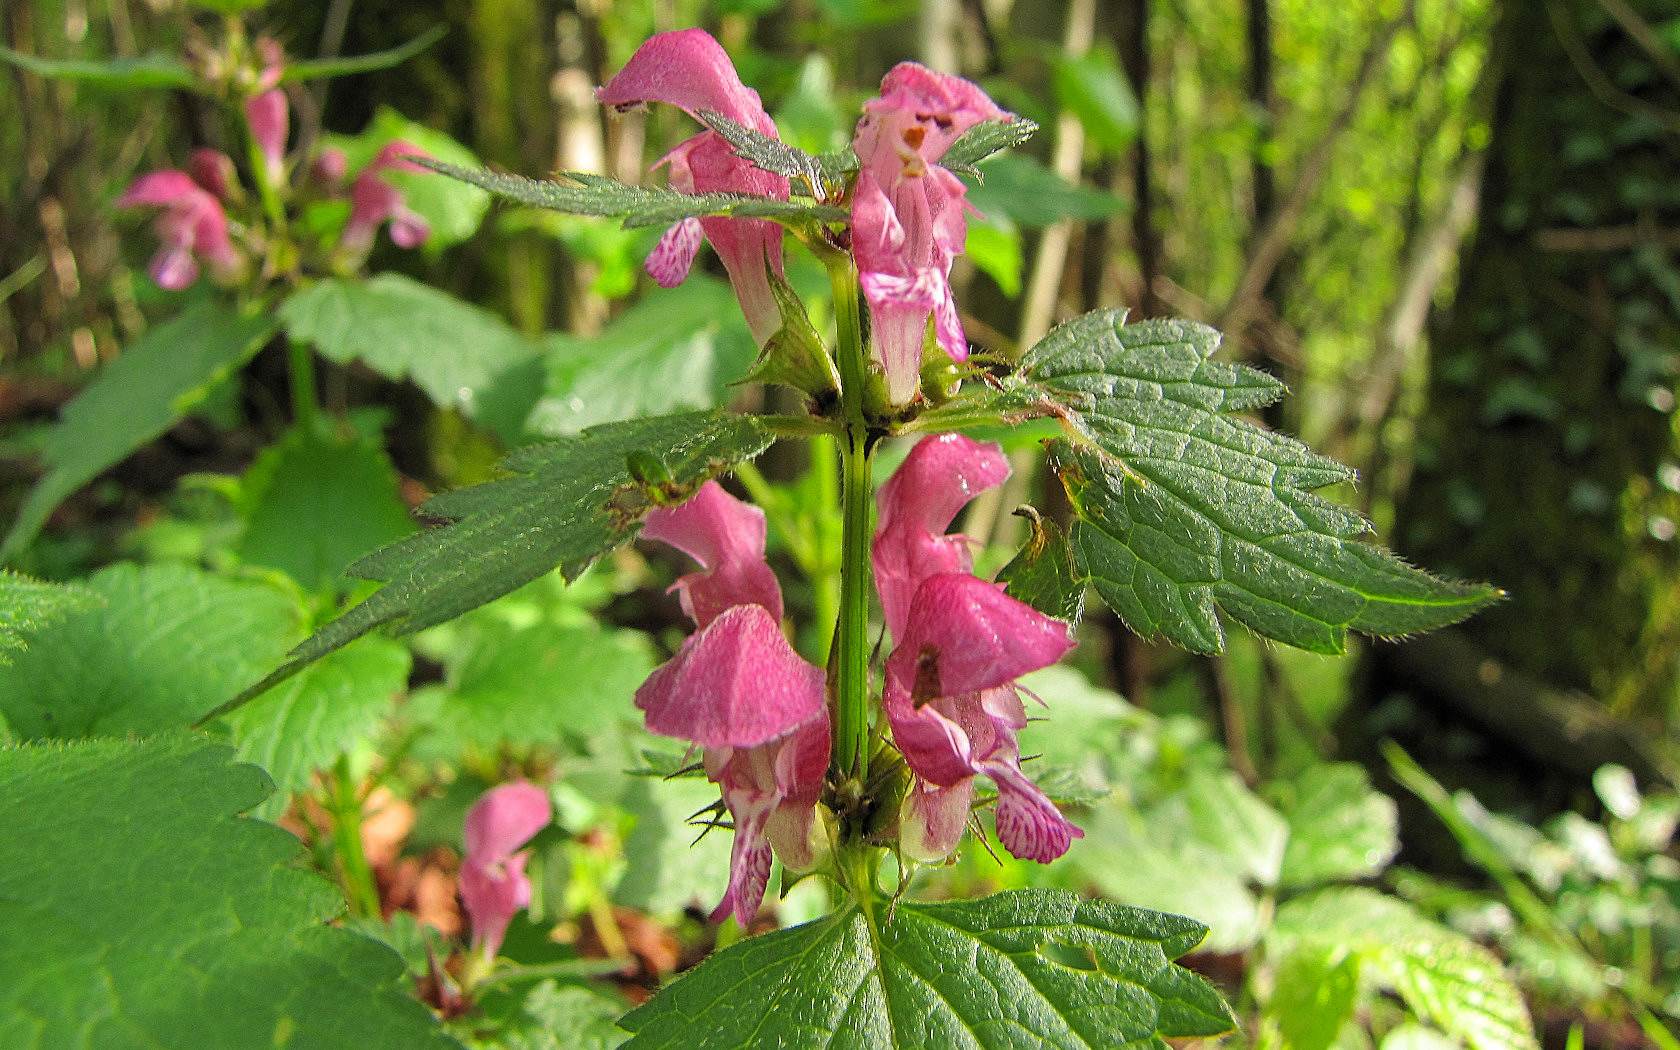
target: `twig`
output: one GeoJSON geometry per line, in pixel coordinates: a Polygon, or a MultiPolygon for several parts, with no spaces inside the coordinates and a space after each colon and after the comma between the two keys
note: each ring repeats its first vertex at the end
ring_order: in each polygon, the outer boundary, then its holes
{"type": "Polygon", "coordinates": [[[1624,0],[1597,0],[1600,5],[1624,30],[1658,67],[1676,86],[1680,86],[1680,60],[1662,41],[1651,26],[1624,0]]]}

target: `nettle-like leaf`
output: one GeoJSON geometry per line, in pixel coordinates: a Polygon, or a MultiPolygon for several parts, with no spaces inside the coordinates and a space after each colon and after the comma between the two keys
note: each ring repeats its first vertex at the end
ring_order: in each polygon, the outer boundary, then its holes
{"type": "Polygon", "coordinates": [[[197,301],[170,320],[152,328],[108,366],[63,409],[59,423],[46,436],[43,452],[48,471],[30,494],[0,549],[0,561],[14,556],[33,539],[54,508],[83,485],[161,434],[205,399],[216,383],[257,352],[275,331],[275,321],[264,313],[241,313],[230,306],[207,299],[197,301]]]}
{"type": "Polygon", "coordinates": [[[1276,794],[1290,831],[1279,882],[1285,889],[1298,889],[1333,881],[1359,879],[1379,873],[1399,850],[1397,810],[1393,801],[1373,789],[1364,768],[1354,763],[1314,764],[1297,781],[1278,787],[1276,794]]]}
{"type": "Polygon", "coordinates": [[[231,749],[187,737],[148,740],[0,746],[0,792],[9,810],[0,830],[0,1044],[12,1050],[117,1050],[186,1045],[243,1048],[353,1046],[367,1050],[458,1047],[408,991],[400,959],[382,944],[325,924],[343,911],[343,901],[328,883],[298,867],[299,843],[283,829],[237,815],[260,802],[271,788],[258,768],[234,763],[231,749]]]}
{"type": "Polygon", "coordinates": [[[1326,889],[1288,902],[1278,909],[1273,930],[1267,935],[1266,952],[1286,973],[1296,957],[1355,959],[1362,988],[1387,990],[1399,996],[1411,1012],[1474,1050],[1534,1050],[1538,1045],[1522,995],[1492,953],[1462,935],[1429,920],[1398,899],[1361,886],[1326,889]]]}
{"type": "Polygon", "coordinates": [[[599,555],[633,538],[655,499],[679,499],[701,483],[764,451],[774,437],[753,417],[723,412],[697,412],[602,425],[571,438],[519,449],[502,462],[509,475],[487,483],[435,496],[419,509],[421,518],[442,523],[364,557],[345,570],[353,577],[382,581],[387,585],[303,642],[278,669],[224,706],[230,709],[297,672],[309,663],[380,627],[394,634],[408,634],[451,619],[510,592],[557,567],[572,580],[599,555]],[[657,466],[658,480],[645,476],[649,465],[657,466]]]}
{"type": "Polygon", "coordinates": [[[831,191],[842,189],[846,175],[858,170],[859,160],[849,147],[838,152],[815,155],[735,121],[720,113],[703,110],[700,115],[704,123],[727,141],[736,154],[762,170],[803,181],[812,195],[820,200],[832,199],[831,191]]]}
{"type": "Polygon", "coordinates": [[[457,408],[470,417],[480,415],[485,395],[504,377],[539,354],[533,343],[495,315],[400,274],[384,273],[363,281],[324,278],[289,297],[277,312],[291,338],[314,346],[325,357],[339,363],[358,361],[390,379],[411,379],[439,406],[457,408]]]}
{"type": "Polygon", "coordinates": [[[1006,585],[1007,593],[1043,613],[1077,626],[1082,616],[1087,583],[1077,569],[1070,544],[1062,529],[1053,521],[1044,520],[1029,506],[1015,512],[1029,519],[1029,538],[1013,559],[998,572],[996,580],[1006,585]]]}
{"type": "Polygon", "coordinates": [[[996,153],[1018,147],[1028,141],[1038,130],[1038,125],[1030,120],[1018,117],[1011,121],[986,121],[972,127],[954,142],[940,159],[939,164],[955,173],[980,180],[981,174],[978,165],[996,153]]]}
{"type": "Polygon", "coordinates": [[[415,161],[433,170],[481,188],[498,197],[534,207],[572,214],[622,218],[625,228],[671,224],[686,218],[712,216],[831,222],[846,221],[847,211],[828,205],[723,192],[688,194],[665,188],[633,186],[602,176],[578,172],[563,173],[564,182],[535,180],[523,176],[469,168],[418,157],[415,161]]]}
{"type": "Polygon", "coordinates": [[[936,904],[901,904],[890,917],[851,905],[815,922],[747,940],[709,958],[619,1022],[633,1033],[632,1050],[727,1048],[761,1046],[945,1050],[962,1047],[1166,1047],[1165,1038],[1216,1035],[1232,1028],[1230,1013],[1212,986],[1171,961],[1198,945],[1207,930],[1193,921],[1050,890],[1017,890],[978,900],[936,904]]]}
{"type": "Polygon", "coordinates": [[[1258,370],[1209,360],[1220,336],[1205,325],[1164,319],[1124,325],[1124,311],[1098,311],[1062,325],[1028,352],[1007,396],[1015,408],[1025,399],[1039,399],[1038,411],[1061,416],[1078,439],[1053,441],[1050,454],[1078,514],[1072,541],[1078,563],[1101,595],[1135,631],[1200,652],[1222,652],[1225,634],[1216,608],[1263,636],[1316,652],[1341,653],[1348,629],[1379,636],[1397,636],[1453,624],[1501,595],[1488,585],[1447,582],[1410,566],[1385,549],[1364,539],[1371,527],[1362,517],[1315,494],[1314,490],[1351,479],[1354,472],[1290,439],[1231,414],[1265,406],[1283,394],[1281,383],[1258,370]]]}
{"type": "Polygon", "coordinates": [[[98,603],[98,597],[80,585],[40,581],[0,568],[0,666],[10,664],[15,656],[28,648],[30,635],[49,627],[72,614],[98,603]]]}

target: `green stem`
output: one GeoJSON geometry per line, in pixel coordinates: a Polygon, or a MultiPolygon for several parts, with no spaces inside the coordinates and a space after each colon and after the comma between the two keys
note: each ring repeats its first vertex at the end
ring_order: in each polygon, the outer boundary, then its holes
{"type": "Polygon", "coordinates": [[[866,364],[863,345],[856,269],[848,256],[830,264],[829,271],[835,300],[838,362],[842,377],[842,404],[847,430],[840,440],[841,463],[842,535],[839,618],[833,660],[835,691],[833,768],[838,777],[867,776],[870,690],[868,621],[871,580],[869,553],[872,508],[871,445],[864,409],[866,364]]]}
{"type": "Polygon", "coordinates": [[[358,917],[377,919],[381,918],[381,905],[377,885],[363,849],[361,836],[362,808],[350,770],[347,757],[341,757],[336,766],[329,790],[329,803],[333,818],[333,837],[351,912],[358,917]]]}
{"type": "Polygon", "coordinates": [[[287,343],[292,406],[294,421],[301,426],[312,426],[320,414],[313,350],[308,344],[293,340],[287,343]]]}

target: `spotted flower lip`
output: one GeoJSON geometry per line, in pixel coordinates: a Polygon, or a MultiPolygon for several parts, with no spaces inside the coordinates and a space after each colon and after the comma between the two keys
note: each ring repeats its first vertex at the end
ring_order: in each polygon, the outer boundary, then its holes
{"type": "Polygon", "coordinates": [[[883,704],[896,745],[918,780],[902,820],[913,824],[902,835],[923,859],[954,846],[975,775],[987,776],[997,788],[996,822],[1000,841],[1014,856],[1046,863],[1062,855],[1082,832],[1063,817],[1052,801],[1021,771],[1017,734],[1026,724],[1025,710],[1015,683],[1020,676],[1058,662],[1072,647],[1067,626],[1006,595],[998,585],[965,573],[942,573],[929,577],[916,590],[903,636],[888,661],[883,704]]]}
{"type": "MultiPolygon", "coordinates": [[[[650,102],[673,104],[696,119],[711,110],[773,138],[779,134],[756,92],[742,83],[723,47],[702,29],[690,29],[658,34],[645,41],[626,65],[595,93],[602,104],[621,109],[650,102]]],[[[768,272],[782,272],[782,228],[768,220],[711,217],[682,220],[669,229],[647,260],[646,269],[662,287],[673,287],[687,277],[704,233],[726,269],[751,330],[761,347],[780,327],[780,315],[770,288],[768,272]]],[[[669,186],[683,193],[731,192],[787,200],[790,187],[785,177],[758,169],[736,154],[722,137],[708,130],[686,139],[657,163],[669,169],[669,186]]]]}
{"type": "Polygon", "coordinates": [[[883,78],[880,95],[867,103],[852,143],[861,165],[852,203],[852,250],[871,312],[874,358],[885,374],[888,399],[895,405],[906,405],[916,397],[928,319],[933,317],[936,342],[955,361],[967,359],[967,342],[948,282],[953,259],[963,251],[966,234],[966,186],[937,162],[962,134],[982,121],[1014,119],[971,82],[902,62],[883,78]]]}
{"type": "Polygon", "coordinates": [[[469,811],[465,824],[465,853],[460,874],[460,891],[471,925],[473,946],[491,957],[497,953],[513,916],[530,905],[533,888],[524,869],[530,855],[521,848],[552,821],[552,808],[546,792],[526,781],[513,781],[488,790],[469,811]]]}
{"type": "Polygon", "coordinates": [[[405,140],[398,139],[387,143],[372,160],[356,176],[351,187],[351,213],[342,237],[342,246],[352,254],[363,255],[372,248],[375,235],[380,226],[388,223],[391,241],[404,249],[418,247],[429,235],[429,226],[424,218],[408,207],[401,191],[380,176],[387,171],[425,172],[409,158],[428,156],[425,151],[405,140]]]}
{"type": "Polygon", "coordinates": [[[157,285],[170,290],[182,290],[195,283],[199,274],[199,260],[207,261],[218,275],[228,275],[240,268],[241,258],[231,239],[227,217],[218,195],[182,170],[167,169],[148,173],[135,180],[117,201],[118,207],[153,207],[162,209],[154,226],[162,246],[150,263],[150,273],[157,285]]]}

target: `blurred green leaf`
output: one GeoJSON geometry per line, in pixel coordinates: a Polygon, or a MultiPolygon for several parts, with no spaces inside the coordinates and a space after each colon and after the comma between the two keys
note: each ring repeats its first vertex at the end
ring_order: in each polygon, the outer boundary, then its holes
{"type": "Polygon", "coordinates": [[[774,118],[779,132],[784,140],[810,154],[819,155],[844,147],[851,129],[844,121],[836,96],[832,64],[826,55],[818,50],[805,55],[794,88],[783,98],[774,118]]]}
{"type": "Polygon", "coordinates": [[[1019,229],[1005,215],[989,214],[975,220],[970,224],[964,254],[977,269],[991,277],[1006,296],[1012,299],[1020,294],[1024,264],[1022,239],[1019,229]]]}
{"type": "Polygon", "coordinates": [[[1098,47],[1078,56],[1058,56],[1054,68],[1054,84],[1058,102],[1078,119],[1092,142],[1107,153],[1120,153],[1128,149],[1136,136],[1139,124],[1138,106],[1128,81],[1112,51],[1098,47]]]}
{"type": "Polygon", "coordinates": [[[92,479],[158,436],[204,400],[216,383],[256,353],[268,340],[276,328],[272,315],[242,312],[213,300],[200,298],[169,320],[153,327],[105,368],[62,411],[59,422],[42,441],[47,473],[31,492],[0,548],[0,561],[16,556],[34,537],[56,506],[92,479]]]}
{"type": "Polygon", "coordinates": [[[91,86],[116,90],[136,90],[166,88],[201,91],[205,89],[190,69],[175,56],[159,54],[104,60],[80,59],[54,59],[22,53],[0,45],[0,60],[40,76],[80,82],[91,86]]]}
{"type": "Polygon", "coordinates": [[[13,656],[28,649],[31,635],[97,603],[97,597],[80,585],[41,581],[0,568],[0,666],[11,664],[13,656]]]}
{"type": "Polygon", "coordinates": [[[636,1034],[629,1046],[640,1050],[822,1045],[840,1050],[975,1045],[981,1032],[995,1032],[1017,1046],[1092,1046],[1159,1045],[1163,1037],[1216,1035],[1232,1028],[1229,1011],[1211,985],[1171,961],[1196,946],[1206,931],[1194,922],[1049,890],[1019,890],[977,900],[938,904],[899,904],[890,920],[851,904],[814,923],[748,939],[712,956],[619,1022],[636,1034]]]}
{"type": "MultiPolygon", "coordinates": [[[[337,77],[386,69],[396,66],[422,52],[448,34],[448,27],[439,24],[399,46],[371,53],[327,59],[305,59],[288,62],[282,70],[282,80],[288,82],[337,77]]],[[[256,0],[259,5],[267,0],[256,0]]]]}
{"type": "Polygon", "coordinates": [[[1124,199],[1103,191],[1068,183],[1036,159],[1023,154],[1009,154],[992,159],[985,167],[985,181],[970,188],[969,201],[987,216],[1004,216],[1023,228],[1042,228],[1064,220],[1095,221],[1126,212],[1130,206],[1124,199]]]}
{"type": "Polygon", "coordinates": [[[134,742],[110,740],[0,747],[0,792],[9,810],[0,828],[0,1044],[12,1050],[119,1049],[188,1045],[234,1049],[355,1046],[364,1050],[418,1050],[458,1046],[410,993],[400,959],[382,944],[326,924],[345,908],[333,886],[298,865],[299,844],[291,834],[269,824],[236,816],[265,799],[270,787],[260,769],[232,762],[232,750],[185,737],[134,742]]]}
{"type": "Polygon", "coordinates": [[[1282,904],[1267,940],[1267,955],[1283,961],[1299,953],[1335,952],[1358,958],[1361,971],[1377,985],[1395,993],[1416,1016],[1461,1041],[1472,1050],[1534,1050],[1538,1045],[1522,996],[1490,952],[1466,938],[1425,918],[1403,902],[1362,886],[1326,889],[1282,904]]]}
{"type": "Polygon", "coordinates": [[[260,765],[274,781],[276,791],[253,812],[271,820],[283,813],[294,794],[309,787],[316,771],[326,769],[373,737],[397,697],[406,689],[410,665],[409,651],[403,645],[388,639],[370,636],[330,655],[227,717],[242,759],[260,765]]]}
{"type": "MultiPolygon", "coordinates": [[[[406,205],[424,218],[431,229],[424,248],[433,253],[474,235],[488,211],[490,196],[481,189],[453,179],[439,178],[431,172],[387,171],[378,176],[403,192],[406,205]]],[[[450,136],[410,120],[391,108],[381,107],[363,131],[354,136],[326,135],[326,143],[344,151],[349,172],[358,172],[389,142],[400,139],[415,145],[437,162],[470,168],[478,166],[477,156],[450,136]]]]}
{"type": "Polygon", "coordinates": [[[623,1000],[598,989],[572,984],[564,985],[545,980],[532,988],[524,997],[519,1017],[504,1031],[498,1044],[499,1050],[613,1050],[630,1037],[616,1025],[616,1019],[626,1009],[623,1000]]]}
{"type": "Polygon", "coordinates": [[[573,433],[596,424],[690,408],[710,408],[725,402],[729,382],[742,378],[758,352],[728,284],[694,274],[678,288],[655,291],[610,323],[600,334],[588,338],[555,333],[546,340],[547,382],[528,422],[533,431],[550,437],[573,433]]]}
{"type": "Polygon", "coordinates": [[[1289,825],[1289,839],[1282,866],[1281,885],[1288,889],[1298,889],[1333,881],[1358,879],[1377,874],[1393,859],[1399,848],[1397,811],[1393,801],[1372,789],[1364,768],[1350,763],[1311,765],[1298,780],[1279,789],[1280,807],[1289,825]]]}
{"type": "Polygon", "coordinates": [[[480,399],[507,373],[530,361],[537,353],[535,346],[496,315],[402,275],[384,272],[364,281],[336,278],[319,280],[288,298],[277,312],[292,339],[311,344],[326,358],[343,364],[358,360],[390,379],[412,379],[437,405],[456,408],[472,418],[481,410],[480,399]]]}
{"type": "Polygon", "coordinates": [[[1300,951],[1289,955],[1277,966],[1271,993],[1265,1004],[1263,1016],[1276,1023],[1288,1050],[1328,1050],[1338,1044],[1341,1030],[1353,1017],[1359,998],[1359,957],[1333,951],[1300,951]]]}
{"type": "Polygon", "coordinates": [[[342,579],[342,570],[357,557],[414,531],[415,525],[399,497],[397,475],[380,442],[370,437],[327,432],[325,426],[296,425],[275,445],[260,454],[240,484],[239,499],[246,527],[235,549],[244,562],[281,570],[308,589],[331,587],[342,579]]]}
{"type": "Polygon", "coordinates": [[[98,601],[37,633],[32,643],[0,677],[0,708],[16,733],[25,739],[143,735],[183,728],[278,659],[301,632],[301,612],[295,599],[267,584],[220,578],[187,566],[115,564],[87,577],[80,585],[98,601]]]}

